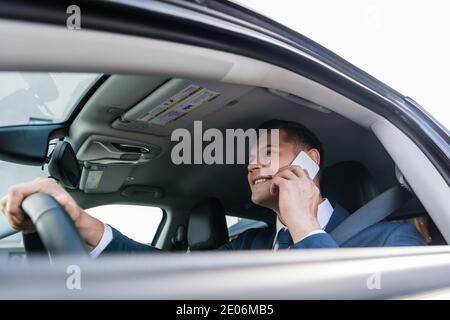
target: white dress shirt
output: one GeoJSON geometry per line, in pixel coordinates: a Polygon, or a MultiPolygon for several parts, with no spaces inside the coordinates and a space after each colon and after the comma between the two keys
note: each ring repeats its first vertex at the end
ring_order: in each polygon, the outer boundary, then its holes
{"type": "MultiPolygon", "coordinates": [[[[331,205],[328,199],[324,199],[324,200],[318,207],[318,211],[317,216],[318,222],[322,230],[315,230],[306,235],[303,239],[314,234],[321,233],[325,233],[324,230],[329,221],[334,209],[331,205]]],[[[111,227],[107,224],[104,224],[104,231],[101,239],[97,246],[90,252],[90,256],[94,258],[98,257],[112,240],[113,236],[111,227]]],[[[277,218],[276,231],[276,235],[278,235],[278,233],[282,228],[286,229],[286,226],[283,225],[281,221],[277,218]]],[[[273,247],[276,251],[278,248],[277,236],[275,236],[273,247]]]]}
{"type": "Polygon", "coordinates": [[[98,257],[112,240],[113,239],[113,235],[111,227],[107,224],[104,224],[104,229],[102,237],[100,241],[96,247],[90,252],[90,256],[94,258],[98,257]]]}
{"type": "MultiPolygon", "coordinates": [[[[326,233],[324,230],[328,223],[334,210],[331,204],[326,197],[318,206],[317,219],[321,230],[315,230],[311,232],[301,239],[300,241],[312,235],[320,233],[326,233]]],[[[284,225],[277,216],[276,228],[275,239],[274,237],[273,248],[274,250],[278,250],[278,234],[281,229],[287,229],[285,225],[284,225]]]]}

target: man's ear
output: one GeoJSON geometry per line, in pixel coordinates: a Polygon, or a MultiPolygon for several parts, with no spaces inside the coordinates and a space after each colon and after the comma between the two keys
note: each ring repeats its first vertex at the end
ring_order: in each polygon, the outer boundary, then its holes
{"type": "Polygon", "coordinates": [[[313,148],[308,151],[307,152],[308,156],[316,162],[316,164],[320,166],[321,160],[320,154],[318,150],[314,148],[313,148]]]}

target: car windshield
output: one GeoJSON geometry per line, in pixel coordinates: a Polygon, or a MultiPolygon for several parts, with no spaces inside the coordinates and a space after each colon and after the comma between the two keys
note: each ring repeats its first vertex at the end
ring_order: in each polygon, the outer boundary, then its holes
{"type": "Polygon", "coordinates": [[[69,116],[79,100],[101,75],[97,74],[75,73],[53,73],[31,72],[0,72],[0,127],[7,126],[47,123],[57,123],[65,121],[69,116]]]}

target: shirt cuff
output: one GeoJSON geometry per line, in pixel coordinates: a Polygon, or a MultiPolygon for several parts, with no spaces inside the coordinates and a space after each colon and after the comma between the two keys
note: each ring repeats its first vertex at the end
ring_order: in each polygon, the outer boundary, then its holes
{"type": "Polygon", "coordinates": [[[111,227],[107,224],[104,224],[104,229],[102,237],[100,241],[96,247],[89,253],[90,257],[95,258],[97,258],[104,250],[113,239],[113,235],[111,227]]]}
{"type": "Polygon", "coordinates": [[[302,241],[307,238],[315,234],[326,233],[324,230],[313,230],[301,239],[298,242],[302,241]]]}
{"type": "Polygon", "coordinates": [[[337,248],[339,247],[332,237],[327,233],[316,233],[316,234],[306,237],[303,240],[296,243],[290,246],[290,249],[294,249],[311,248],[311,249],[318,248],[337,248]]]}

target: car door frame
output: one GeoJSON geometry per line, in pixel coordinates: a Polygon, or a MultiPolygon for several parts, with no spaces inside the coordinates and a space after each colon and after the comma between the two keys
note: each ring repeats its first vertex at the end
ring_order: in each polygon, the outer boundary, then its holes
{"type": "MultiPolygon", "coordinates": [[[[123,1],[107,2],[79,1],[83,4],[85,28],[173,41],[230,52],[264,61],[295,72],[321,84],[364,106],[387,119],[410,138],[428,158],[449,186],[450,182],[449,159],[449,135],[447,130],[415,103],[312,41],[263,17],[247,13],[251,22],[242,20],[242,16],[211,10],[211,5],[220,1],[208,1],[209,6],[188,3],[149,1],[153,6],[127,4],[123,1]]],[[[360,258],[354,249],[355,259],[347,257],[353,261],[375,262],[382,267],[376,271],[388,274],[393,270],[382,266],[383,259],[397,259],[399,266],[406,261],[416,261],[418,267],[424,257],[437,261],[436,266],[428,265],[419,272],[433,273],[448,270],[449,248],[445,246],[440,248],[407,248],[410,259],[404,259],[407,253],[388,249],[365,249],[367,254],[360,258]],[[384,252],[382,257],[376,252],[384,252]]],[[[61,9],[70,1],[50,3],[40,6],[34,1],[15,0],[2,3],[0,18],[56,24],[65,23],[66,15],[61,9]],[[30,10],[18,10],[23,3],[30,4],[30,10]]],[[[342,268],[342,257],[337,257],[334,265],[328,265],[331,275],[349,292],[344,296],[335,296],[349,298],[358,297],[361,282],[356,286],[347,286],[342,283],[358,278],[360,282],[372,273],[352,273],[342,268]]],[[[400,279],[392,278],[390,289],[403,290],[404,294],[450,287],[447,281],[433,287],[424,281],[415,285],[413,290],[407,291],[410,286],[407,276],[400,279]]],[[[264,259],[253,261],[248,267],[253,267],[272,275],[279,271],[280,267],[292,265],[295,254],[287,253],[291,258],[282,259],[264,269],[264,259]]],[[[210,266],[202,270],[204,276],[211,275],[213,280],[221,270],[239,272],[241,265],[228,269],[226,260],[217,259],[215,266],[219,271],[210,266]]],[[[310,286],[323,285],[330,274],[320,274],[310,281],[310,286]]],[[[176,269],[178,279],[184,278],[188,284],[192,269],[176,269]]],[[[136,261],[134,266],[121,265],[116,271],[128,273],[143,265],[136,261]]],[[[158,270],[152,269],[142,273],[143,279],[155,279],[158,270]]],[[[331,252],[314,250],[310,253],[317,255],[315,259],[324,259],[331,252]]],[[[381,295],[368,293],[367,298],[385,298],[396,297],[393,293],[381,295]]],[[[62,134],[68,123],[61,127],[53,128],[52,133],[62,134]]],[[[306,268],[310,262],[300,259],[297,268],[306,268]]],[[[117,285],[126,283],[126,278],[116,278],[117,285]]],[[[296,295],[291,297],[307,297],[303,287],[297,291],[306,296],[296,295]]],[[[199,291],[198,297],[206,296],[207,288],[203,287],[205,291],[199,291]]],[[[122,293],[133,296],[132,287],[122,293]]],[[[86,266],[86,270],[98,270],[95,266],[86,266]]],[[[36,272],[46,273],[44,268],[36,268],[36,272]]],[[[410,265],[402,269],[408,271],[414,266],[410,265]]],[[[171,279],[158,275],[161,281],[171,279]]],[[[182,293],[172,292],[172,298],[182,293]]],[[[15,271],[11,269],[11,275],[13,280],[15,271]]],[[[280,288],[280,295],[274,297],[284,297],[280,288]]],[[[400,274],[397,268],[393,275],[400,274]]],[[[241,291],[250,294],[256,291],[241,291]]],[[[253,252],[249,257],[257,257],[253,252]]],[[[234,289],[242,289],[238,284],[234,289]]],[[[227,292],[217,290],[218,294],[227,292]]],[[[332,296],[323,294],[322,298],[332,296]]],[[[46,293],[53,287],[48,286],[46,293]]]]}

